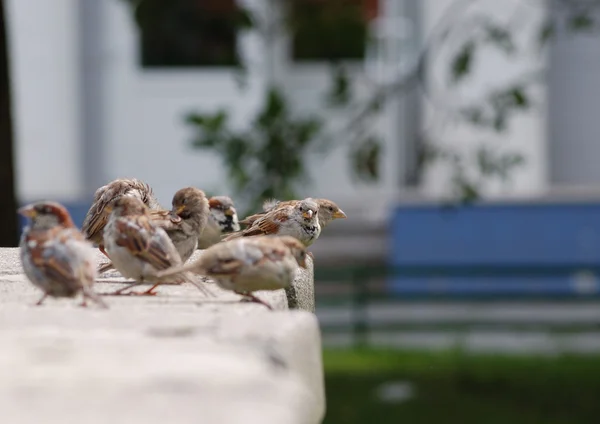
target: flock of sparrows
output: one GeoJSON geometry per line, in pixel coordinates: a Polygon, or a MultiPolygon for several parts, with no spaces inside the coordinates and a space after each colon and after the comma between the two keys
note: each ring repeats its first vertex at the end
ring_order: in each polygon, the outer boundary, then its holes
{"type": "Polygon", "coordinates": [[[266,200],[262,211],[239,221],[232,199],[225,196],[207,198],[204,192],[194,187],[185,187],[174,194],[171,211],[161,207],[149,185],[135,178],[115,180],[96,190],[92,204],[86,215],[81,231],[77,229],[65,207],[56,202],[48,201],[36,202],[20,208],[17,212],[31,220],[23,231],[20,243],[20,255],[25,274],[32,283],[44,292],[37,305],[41,305],[47,297],[74,297],[80,293],[83,297],[82,307],[88,298],[103,307],[108,306],[92,288],[99,274],[114,268],[124,277],[134,281],[110,295],[131,294],[154,295],[158,285],[191,283],[207,296],[212,296],[204,277],[208,277],[220,287],[241,295],[248,300],[270,306],[252,294],[259,290],[277,290],[289,287],[299,267],[306,267],[307,248],[318,238],[323,228],[333,220],[347,216],[332,200],[310,198],[286,201],[266,200]],[[111,261],[98,266],[95,258],[94,245],[111,261]],[[154,284],[145,292],[134,292],[129,289],[144,283],[154,284]],[[187,262],[196,249],[204,249],[197,260],[187,262]]]}

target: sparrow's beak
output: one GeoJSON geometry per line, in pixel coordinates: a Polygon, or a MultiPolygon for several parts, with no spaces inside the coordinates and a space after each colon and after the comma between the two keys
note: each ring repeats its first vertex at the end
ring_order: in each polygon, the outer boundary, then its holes
{"type": "Polygon", "coordinates": [[[181,205],[175,210],[175,214],[178,215],[182,213],[186,208],[186,206],[185,205],[181,205]]]}
{"type": "Polygon", "coordinates": [[[228,208],[224,211],[225,216],[230,216],[230,217],[235,215],[236,214],[236,210],[232,207],[228,208]]]}
{"type": "Polygon", "coordinates": [[[343,219],[347,218],[347,215],[340,209],[339,209],[331,216],[335,219],[343,219]]]}
{"type": "Polygon", "coordinates": [[[20,215],[30,218],[34,218],[37,214],[37,213],[34,207],[30,205],[19,208],[17,211],[20,215]]]}
{"type": "Polygon", "coordinates": [[[303,218],[307,219],[311,219],[313,216],[313,211],[309,209],[309,210],[306,211],[302,213],[303,218]]]}

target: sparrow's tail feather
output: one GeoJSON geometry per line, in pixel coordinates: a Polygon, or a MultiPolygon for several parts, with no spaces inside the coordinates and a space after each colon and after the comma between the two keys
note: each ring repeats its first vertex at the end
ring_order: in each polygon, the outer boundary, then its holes
{"type": "Polygon", "coordinates": [[[88,298],[95,302],[101,307],[105,309],[108,309],[108,305],[104,302],[98,294],[94,292],[92,288],[87,286],[82,288],[82,290],[84,298],[88,298]]]}
{"type": "Polygon", "coordinates": [[[186,282],[196,286],[206,297],[214,297],[213,293],[205,287],[203,282],[198,282],[198,277],[202,274],[202,270],[200,270],[197,263],[190,263],[160,271],[156,274],[158,278],[175,277],[182,282],[186,282]]]}
{"type": "MultiPolygon", "coordinates": [[[[173,269],[173,274],[165,274],[171,270],[164,271],[158,275],[160,276],[166,276],[170,275],[175,276],[179,283],[189,283],[193,285],[207,297],[214,297],[215,295],[206,287],[203,282],[198,281],[200,276],[187,270],[191,267],[188,264],[187,268],[186,265],[176,269],[173,269]]],[[[195,266],[194,268],[195,272],[196,270],[195,266]]]]}
{"type": "Polygon", "coordinates": [[[188,282],[195,286],[200,291],[207,297],[215,297],[215,294],[206,287],[204,282],[200,282],[193,279],[188,280],[188,282]]]}
{"type": "Polygon", "coordinates": [[[190,263],[172,267],[161,271],[157,271],[156,275],[158,278],[162,278],[176,276],[180,277],[180,274],[183,274],[192,269],[194,264],[190,263]]]}

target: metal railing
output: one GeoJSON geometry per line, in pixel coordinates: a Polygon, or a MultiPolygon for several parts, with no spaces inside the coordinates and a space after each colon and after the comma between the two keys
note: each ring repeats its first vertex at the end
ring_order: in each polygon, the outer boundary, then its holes
{"type": "Polygon", "coordinates": [[[394,309],[417,303],[445,305],[455,303],[484,304],[494,302],[561,305],[574,306],[600,300],[600,286],[596,276],[600,274],[600,265],[590,264],[559,264],[546,266],[530,265],[418,266],[395,267],[379,266],[358,266],[338,268],[315,268],[317,310],[344,311],[344,320],[321,319],[323,335],[342,333],[350,334],[354,346],[366,346],[372,332],[417,331],[464,331],[475,328],[487,331],[508,330],[518,331],[535,329],[561,333],[588,330],[600,330],[600,307],[596,315],[562,321],[546,309],[538,318],[530,316],[522,320],[507,313],[500,313],[498,318],[486,317],[482,320],[475,313],[463,318],[454,318],[446,323],[442,317],[438,322],[430,318],[421,322],[416,319],[393,313],[394,309]],[[378,316],[383,308],[389,313],[378,316]]]}

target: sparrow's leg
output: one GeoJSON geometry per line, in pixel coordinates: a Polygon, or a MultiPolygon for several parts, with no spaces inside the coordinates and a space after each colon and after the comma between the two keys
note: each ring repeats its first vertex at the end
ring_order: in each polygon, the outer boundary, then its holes
{"type": "Polygon", "coordinates": [[[101,253],[103,253],[106,257],[110,259],[109,256],[106,251],[103,244],[100,244],[98,247],[101,253]]]}
{"type": "Polygon", "coordinates": [[[140,293],[136,293],[136,294],[141,295],[157,295],[157,293],[152,290],[156,289],[159,285],[163,284],[160,282],[155,284],[151,287],[151,288],[144,292],[140,293]]]}
{"type": "Polygon", "coordinates": [[[42,304],[48,296],[48,294],[44,293],[44,295],[38,300],[39,301],[35,303],[35,306],[39,306],[42,305],[42,304]]]}
{"type": "Polygon", "coordinates": [[[121,295],[130,295],[130,293],[126,294],[122,293],[125,291],[129,289],[137,286],[143,284],[142,282],[135,282],[131,284],[130,284],[125,287],[118,290],[112,293],[108,293],[107,295],[112,295],[116,296],[121,295]]]}
{"type": "Polygon", "coordinates": [[[235,293],[240,295],[254,303],[258,303],[263,305],[267,307],[268,309],[273,310],[273,308],[267,303],[252,294],[248,292],[243,292],[235,291],[235,293]]]}
{"type": "Polygon", "coordinates": [[[86,299],[89,299],[98,304],[101,308],[106,309],[108,309],[108,305],[101,299],[99,295],[89,288],[84,288],[83,291],[83,303],[85,303],[86,299]]]}
{"type": "Polygon", "coordinates": [[[88,306],[86,297],[84,294],[82,301],[79,305],[80,307],[87,308],[87,306],[88,306]]]}

